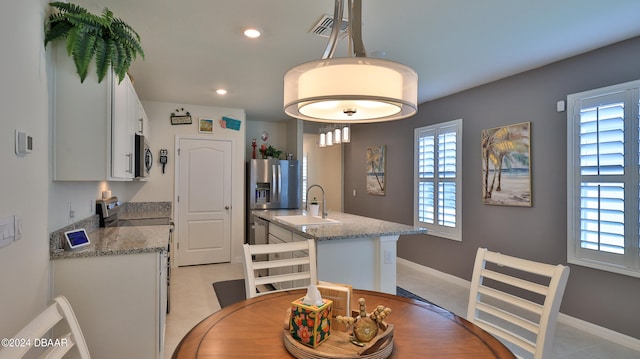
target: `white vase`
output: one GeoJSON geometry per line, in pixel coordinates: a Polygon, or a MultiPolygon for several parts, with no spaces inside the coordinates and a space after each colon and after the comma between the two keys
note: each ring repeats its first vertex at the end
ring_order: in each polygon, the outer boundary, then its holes
{"type": "Polygon", "coordinates": [[[309,213],[311,216],[318,217],[319,211],[319,205],[317,204],[310,204],[309,207],[309,213]]]}

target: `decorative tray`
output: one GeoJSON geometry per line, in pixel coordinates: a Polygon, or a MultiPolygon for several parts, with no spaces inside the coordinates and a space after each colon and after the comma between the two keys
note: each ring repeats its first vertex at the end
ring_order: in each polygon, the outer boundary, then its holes
{"type": "Polygon", "coordinates": [[[292,337],[289,330],[284,330],[284,344],[287,350],[295,357],[299,359],[386,359],[391,355],[393,348],[393,324],[387,324],[386,330],[380,333],[372,340],[363,347],[355,345],[351,342],[351,335],[345,332],[337,331],[332,331],[328,339],[315,348],[312,348],[302,344],[292,337]]]}

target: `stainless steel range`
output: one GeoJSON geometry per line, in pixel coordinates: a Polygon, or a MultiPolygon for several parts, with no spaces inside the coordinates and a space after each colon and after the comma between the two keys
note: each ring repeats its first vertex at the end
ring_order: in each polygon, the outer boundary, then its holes
{"type": "Polygon", "coordinates": [[[167,313],[170,313],[170,289],[171,267],[171,250],[174,227],[173,221],[169,217],[149,218],[132,218],[118,219],[118,213],[122,204],[116,197],[112,197],[108,199],[100,200],[96,200],[96,213],[99,215],[101,227],[117,227],[140,226],[169,225],[169,234],[167,252],[167,313]]]}
{"type": "Polygon", "coordinates": [[[96,200],[96,212],[99,216],[100,222],[100,227],[106,227],[115,226],[117,223],[119,209],[120,211],[121,203],[116,196],[109,198],[96,200]]]}

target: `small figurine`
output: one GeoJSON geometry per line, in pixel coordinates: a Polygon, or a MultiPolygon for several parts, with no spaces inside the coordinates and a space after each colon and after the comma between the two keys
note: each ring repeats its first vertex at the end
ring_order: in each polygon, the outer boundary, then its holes
{"type": "Polygon", "coordinates": [[[256,147],[257,145],[255,137],[253,140],[252,138],[251,148],[252,146],[252,159],[256,159],[256,147]]]}
{"type": "Polygon", "coordinates": [[[378,330],[387,327],[384,323],[385,318],[391,313],[391,309],[378,304],[378,306],[369,316],[366,311],[366,302],[364,298],[360,298],[358,301],[360,309],[358,318],[339,316],[335,317],[337,321],[348,326],[353,326],[353,334],[356,339],[351,342],[360,346],[364,346],[364,343],[371,341],[378,334],[378,330]]]}

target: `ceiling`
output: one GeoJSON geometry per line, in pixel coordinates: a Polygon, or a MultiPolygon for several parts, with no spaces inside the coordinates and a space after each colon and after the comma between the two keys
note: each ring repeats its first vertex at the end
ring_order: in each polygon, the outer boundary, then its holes
{"type": "MultiPolygon", "coordinates": [[[[105,5],[140,34],[145,54],[144,60],[137,59],[130,69],[139,97],[143,100],[245,109],[247,120],[275,121],[288,119],[282,110],[283,92],[283,77],[288,69],[301,63],[321,58],[328,40],[308,32],[323,14],[333,15],[334,1],[325,0],[76,0],[91,11],[100,13],[105,5]],[[264,32],[259,39],[248,39],[241,34],[246,26],[257,26],[264,32]],[[225,88],[229,92],[223,96],[216,94],[216,88],[225,88]]],[[[626,39],[640,35],[640,1],[634,0],[395,0],[363,0],[362,27],[364,44],[368,54],[402,63],[414,68],[419,76],[419,104],[626,39]]],[[[344,40],[335,56],[347,56],[344,40]]]]}

